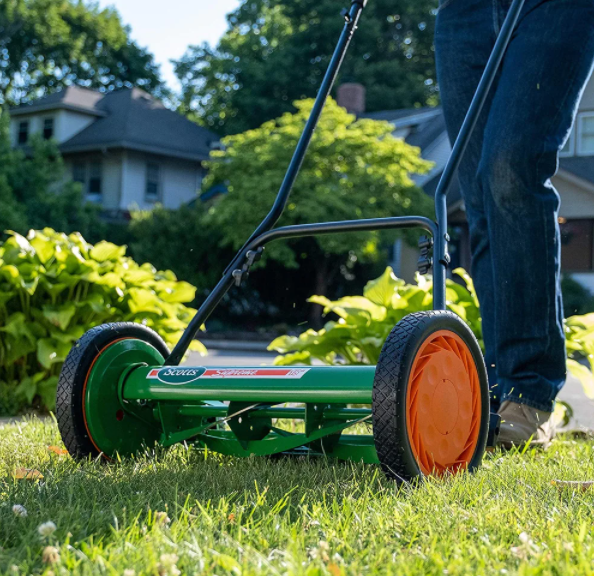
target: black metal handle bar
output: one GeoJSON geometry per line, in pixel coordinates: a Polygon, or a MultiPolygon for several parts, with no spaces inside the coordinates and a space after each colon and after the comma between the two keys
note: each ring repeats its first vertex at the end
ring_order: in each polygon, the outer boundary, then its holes
{"type": "MultiPolygon", "coordinates": [[[[248,252],[255,250],[274,240],[346,232],[396,229],[418,227],[426,230],[435,238],[438,233],[438,228],[435,222],[422,216],[404,216],[398,217],[340,221],[306,224],[282,227],[265,232],[252,240],[242,248],[238,262],[243,263],[248,252]]],[[[186,329],[172,352],[165,362],[166,365],[178,365],[197,332],[235,282],[234,267],[229,267],[213,290],[207,297],[186,329]]],[[[435,284],[434,291],[440,291],[440,287],[435,284]]],[[[439,297],[445,299],[445,295],[439,297]]]]}
{"type": "MultiPolygon", "coordinates": [[[[256,237],[272,228],[282,215],[295,181],[303,162],[305,155],[327,99],[331,91],[348,47],[355,31],[363,9],[368,0],[353,0],[350,10],[344,14],[345,18],[345,23],[337,45],[325,74],[317,95],[311,112],[300,138],[274,203],[270,211],[241,249],[240,253],[256,237]]],[[[226,270],[233,267],[233,261],[226,270]]]]}
{"type": "Polygon", "coordinates": [[[423,229],[435,236],[438,232],[437,224],[428,218],[420,216],[404,216],[400,217],[391,217],[355,220],[323,222],[288,226],[273,229],[255,238],[246,246],[246,250],[255,250],[274,240],[348,232],[372,231],[418,227],[423,229]]]}
{"type": "Polygon", "coordinates": [[[312,110],[294,153],[274,203],[271,210],[234,258],[226,269],[222,278],[200,307],[197,313],[184,332],[178,343],[166,361],[167,365],[178,365],[197,332],[231,286],[233,281],[232,271],[242,266],[249,246],[257,237],[271,229],[281,216],[286,204],[327,98],[330,93],[343,60],[367,0],[352,0],[350,9],[344,12],[345,23],[338,42],[316,97],[312,110]]]}

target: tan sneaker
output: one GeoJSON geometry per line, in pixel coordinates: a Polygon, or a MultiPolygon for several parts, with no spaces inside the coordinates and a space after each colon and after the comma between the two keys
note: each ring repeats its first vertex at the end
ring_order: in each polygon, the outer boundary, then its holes
{"type": "Polygon", "coordinates": [[[547,448],[555,435],[556,423],[552,413],[540,410],[508,400],[503,402],[498,412],[501,417],[500,433],[498,439],[498,445],[508,449],[517,446],[521,446],[530,441],[530,444],[547,448]]]}

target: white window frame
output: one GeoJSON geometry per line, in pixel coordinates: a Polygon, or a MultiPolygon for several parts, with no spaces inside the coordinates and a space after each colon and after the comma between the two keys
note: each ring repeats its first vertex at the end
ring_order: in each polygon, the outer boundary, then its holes
{"type": "Polygon", "coordinates": [[[22,120],[19,119],[17,122],[17,130],[16,141],[18,146],[23,146],[27,145],[31,136],[31,124],[30,119],[26,119],[22,120]],[[22,125],[26,125],[26,138],[24,142],[20,142],[21,128],[22,125]]]}
{"type": "Polygon", "coordinates": [[[575,155],[576,141],[576,129],[572,126],[566,145],[568,145],[568,150],[564,151],[563,149],[560,150],[559,155],[561,157],[570,157],[575,155]]]}
{"type": "Polygon", "coordinates": [[[104,179],[104,168],[102,159],[92,159],[88,161],[86,169],[87,182],[86,183],[87,199],[92,202],[96,203],[100,203],[103,197],[104,179]],[[91,181],[98,178],[100,191],[98,192],[91,192],[91,181]],[[93,168],[98,166],[99,176],[93,175],[93,168]]]}
{"type": "Polygon", "coordinates": [[[54,138],[55,138],[55,124],[56,124],[54,116],[46,116],[42,118],[42,128],[41,133],[44,140],[48,140],[54,138]],[[51,120],[52,124],[52,134],[49,138],[45,139],[45,123],[50,120],[51,120]]]}
{"type": "Polygon", "coordinates": [[[587,112],[582,112],[578,115],[577,126],[577,143],[576,147],[578,156],[594,156],[594,151],[585,152],[582,148],[583,124],[583,120],[587,118],[594,118],[594,111],[587,112]]]}
{"type": "Polygon", "coordinates": [[[162,164],[159,162],[151,160],[147,160],[145,166],[145,190],[144,197],[144,201],[150,204],[154,204],[162,201],[163,173],[162,164]],[[149,182],[149,166],[155,166],[157,169],[157,177],[156,181],[157,187],[157,193],[155,197],[147,193],[147,189],[149,182]]]}

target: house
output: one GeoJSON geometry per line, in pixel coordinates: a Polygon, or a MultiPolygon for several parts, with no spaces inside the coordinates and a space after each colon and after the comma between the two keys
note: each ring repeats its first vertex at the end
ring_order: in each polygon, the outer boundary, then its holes
{"type": "MultiPolygon", "coordinates": [[[[568,140],[560,155],[559,170],[552,180],[561,197],[561,203],[559,219],[562,239],[562,270],[594,293],[594,74],[587,84],[580,103],[575,123],[568,140]]],[[[439,107],[365,113],[364,104],[365,87],[354,83],[340,86],[337,95],[338,103],[359,116],[391,122],[394,126],[394,135],[403,138],[410,144],[420,148],[422,157],[433,162],[434,166],[428,174],[415,177],[416,182],[429,194],[433,196],[451,150],[443,115],[439,107]]],[[[455,180],[448,194],[448,211],[453,240],[450,244],[452,267],[461,266],[470,270],[470,250],[464,203],[457,180],[455,180]]],[[[392,255],[392,264],[397,274],[410,281],[414,276],[419,251],[397,240],[392,255]]]]}
{"type": "Polygon", "coordinates": [[[126,215],[133,206],[148,210],[158,202],[169,208],[176,208],[195,199],[205,172],[203,164],[218,139],[216,134],[195,124],[179,114],[166,108],[160,101],[138,88],[127,88],[105,93],[74,86],[70,86],[59,92],[11,109],[11,137],[14,146],[26,147],[32,134],[39,133],[43,138],[56,140],[72,179],[81,183],[88,200],[99,204],[107,214],[126,215]]]}

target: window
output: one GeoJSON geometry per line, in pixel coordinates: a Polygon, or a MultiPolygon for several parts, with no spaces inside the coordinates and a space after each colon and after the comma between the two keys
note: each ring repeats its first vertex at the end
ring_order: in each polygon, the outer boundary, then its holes
{"type": "Polygon", "coordinates": [[[89,168],[88,194],[94,196],[100,196],[102,193],[102,163],[99,161],[94,161],[90,163],[89,168]]]}
{"type": "Polygon", "coordinates": [[[26,144],[28,140],[29,130],[29,121],[21,121],[18,126],[18,145],[22,145],[26,144]]]}
{"type": "Polygon", "coordinates": [[[578,121],[578,154],[583,155],[594,155],[594,112],[580,114],[578,121]]]}
{"type": "Polygon", "coordinates": [[[52,138],[54,134],[54,119],[52,118],[46,118],[44,119],[43,128],[43,139],[48,140],[52,138]]]}
{"type": "Polygon", "coordinates": [[[563,271],[572,272],[587,272],[593,270],[593,245],[594,219],[568,219],[560,218],[561,240],[561,258],[563,271]]]}
{"type": "Polygon", "coordinates": [[[75,162],[73,165],[73,180],[82,184],[83,186],[83,190],[85,189],[86,179],[86,164],[83,162],[75,162]]]}
{"type": "Polygon", "coordinates": [[[573,156],[575,152],[575,134],[573,129],[572,129],[564,146],[560,151],[560,157],[566,157],[573,156]]]}
{"type": "Polygon", "coordinates": [[[158,201],[160,193],[160,166],[152,162],[147,163],[146,178],[145,199],[150,202],[158,201]]]}

